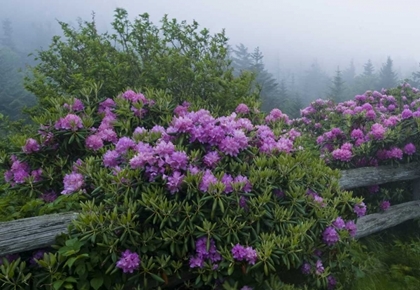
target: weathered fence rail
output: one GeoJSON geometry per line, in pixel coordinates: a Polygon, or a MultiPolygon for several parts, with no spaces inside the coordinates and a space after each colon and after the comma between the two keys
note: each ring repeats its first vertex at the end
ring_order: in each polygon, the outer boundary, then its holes
{"type": "MultiPolygon", "coordinates": [[[[397,167],[393,166],[370,167],[347,170],[342,171],[342,176],[339,181],[341,188],[346,189],[382,184],[390,182],[412,180],[413,188],[413,201],[391,206],[388,210],[383,213],[370,214],[358,219],[356,238],[361,238],[394,226],[411,219],[420,217],[420,164],[416,163],[402,165],[397,167]]],[[[41,216],[0,223],[0,256],[44,247],[53,244],[57,235],[67,231],[68,227],[73,220],[77,218],[78,213],[61,213],[41,216]]]]}

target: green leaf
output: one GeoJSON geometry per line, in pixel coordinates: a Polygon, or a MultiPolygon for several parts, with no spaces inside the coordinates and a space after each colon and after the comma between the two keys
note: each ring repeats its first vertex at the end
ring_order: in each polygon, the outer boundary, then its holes
{"type": "Polygon", "coordinates": [[[59,281],[55,281],[53,284],[53,288],[57,290],[59,290],[63,284],[64,282],[64,280],[57,280],[59,281]]]}
{"type": "Polygon", "coordinates": [[[155,274],[151,273],[149,273],[152,277],[154,279],[157,281],[162,282],[160,283],[165,283],[165,280],[161,277],[155,274]]]}
{"type": "Polygon", "coordinates": [[[103,284],[104,280],[103,281],[103,277],[96,277],[92,279],[91,278],[90,284],[95,290],[99,289],[103,284]]]}

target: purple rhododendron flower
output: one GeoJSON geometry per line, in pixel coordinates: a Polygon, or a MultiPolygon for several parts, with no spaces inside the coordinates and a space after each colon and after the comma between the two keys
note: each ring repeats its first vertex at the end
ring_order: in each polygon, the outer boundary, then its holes
{"type": "Polygon", "coordinates": [[[366,210],[367,210],[366,206],[364,202],[363,202],[356,204],[354,207],[354,211],[357,215],[357,217],[361,217],[365,215],[366,214],[366,210]]]}
{"type": "Polygon", "coordinates": [[[337,149],[332,152],[332,154],[333,158],[337,160],[344,161],[342,162],[347,162],[351,160],[352,156],[352,152],[349,150],[341,149],[337,149]]]}
{"type": "Polygon", "coordinates": [[[29,263],[33,266],[39,265],[37,263],[37,260],[39,260],[43,259],[44,253],[46,253],[46,250],[42,249],[40,250],[39,250],[33,253],[32,257],[30,259],[29,263]]]}
{"type": "Polygon", "coordinates": [[[335,228],[331,226],[325,229],[323,233],[323,239],[326,244],[330,246],[331,246],[338,242],[340,238],[335,228]]]}
{"type": "Polygon", "coordinates": [[[239,200],[239,206],[242,208],[247,209],[247,198],[245,196],[241,196],[239,200]]]}
{"type": "Polygon", "coordinates": [[[235,112],[239,114],[246,114],[250,112],[249,107],[245,104],[242,103],[240,104],[236,107],[235,112]]]}
{"type": "Polygon", "coordinates": [[[43,193],[40,197],[44,202],[49,203],[53,202],[57,197],[57,195],[54,191],[50,191],[50,192],[43,193]]]}
{"type": "Polygon", "coordinates": [[[36,152],[40,150],[40,146],[38,142],[35,139],[29,138],[26,142],[22,149],[24,153],[28,154],[36,152]]]}
{"type": "Polygon", "coordinates": [[[416,152],[416,148],[414,144],[413,143],[409,143],[404,146],[404,153],[408,155],[412,155],[416,152]]]}
{"type": "MultiPolygon", "coordinates": [[[[204,266],[204,262],[208,259],[211,263],[217,263],[222,260],[222,257],[217,250],[214,239],[210,239],[210,246],[208,250],[207,248],[207,244],[208,238],[206,237],[202,237],[196,240],[196,255],[191,257],[190,260],[190,268],[201,268],[204,266]]],[[[214,264],[213,267],[215,269],[217,268],[217,264],[214,264]]]]}
{"type": "Polygon", "coordinates": [[[221,180],[221,182],[225,185],[225,189],[224,191],[225,193],[229,193],[233,192],[233,186],[232,188],[233,179],[231,175],[226,173],[225,173],[221,180]]]}
{"type": "Polygon", "coordinates": [[[408,119],[412,117],[413,116],[413,112],[409,109],[408,110],[407,108],[403,110],[401,114],[401,119],[408,119]]]}
{"type": "Polygon", "coordinates": [[[349,233],[351,237],[355,237],[357,231],[357,227],[355,223],[353,222],[355,221],[347,221],[345,226],[349,233]]]}
{"type": "Polygon", "coordinates": [[[60,193],[63,194],[70,194],[75,192],[79,190],[83,187],[84,183],[84,180],[83,175],[82,175],[78,173],[72,173],[70,174],[66,174],[64,178],[64,190],[60,193]]]}
{"type": "Polygon", "coordinates": [[[79,116],[72,114],[68,114],[67,116],[58,120],[55,125],[55,129],[59,130],[62,129],[76,131],[79,129],[83,128],[83,124],[81,119],[79,116]]]}
{"type": "Polygon", "coordinates": [[[183,180],[185,176],[178,171],[175,171],[172,175],[167,177],[167,187],[171,193],[172,194],[178,192],[182,184],[183,180]]]}
{"type": "Polygon", "coordinates": [[[131,251],[127,249],[127,250],[123,252],[121,258],[117,261],[116,266],[121,269],[122,269],[124,273],[132,273],[139,268],[140,262],[141,262],[138,254],[131,251]]]}
{"type": "Polygon", "coordinates": [[[385,210],[389,209],[390,205],[390,201],[389,201],[385,200],[387,201],[382,201],[380,205],[381,210],[385,211],[385,210]]]}
{"type": "Polygon", "coordinates": [[[214,167],[221,158],[218,153],[217,151],[211,151],[207,153],[206,153],[203,158],[203,161],[205,165],[211,168],[214,167]]]}
{"type": "Polygon", "coordinates": [[[340,217],[337,217],[335,221],[333,222],[333,226],[338,229],[342,229],[345,228],[345,224],[344,220],[340,217]]]}
{"type": "Polygon", "coordinates": [[[209,188],[209,186],[218,182],[218,180],[213,174],[210,170],[206,170],[202,178],[202,180],[199,186],[199,189],[204,192],[207,192],[209,188]]]}
{"type": "Polygon", "coordinates": [[[114,167],[118,165],[118,160],[120,156],[115,150],[109,150],[104,154],[103,158],[103,162],[105,167],[114,167]]]}
{"type": "Polygon", "coordinates": [[[127,150],[135,148],[136,144],[131,138],[127,137],[123,137],[119,139],[116,145],[115,150],[117,153],[122,154],[127,152],[127,150]]]}
{"type": "Polygon", "coordinates": [[[233,179],[233,184],[237,184],[241,185],[240,190],[241,191],[248,193],[252,190],[252,186],[247,177],[245,176],[239,175],[233,179]]]}
{"type": "Polygon", "coordinates": [[[302,273],[306,275],[310,274],[311,269],[311,265],[307,262],[306,262],[302,265],[301,269],[302,273]]]}
{"type": "Polygon", "coordinates": [[[103,147],[104,145],[102,138],[98,135],[94,134],[95,135],[92,135],[87,138],[86,139],[85,144],[86,142],[86,147],[89,149],[96,151],[103,147]]]}
{"type": "Polygon", "coordinates": [[[332,290],[335,289],[337,283],[336,279],[332,276],[331,275],[327,277],[328,285],[328,290],[332,290]]]}
{"type": "Polygon", "coordinates": [[[325,270],[323,266],[323,264],[321,260],[317,260],[315,268],[316,268],[315,272],[317,275],[321,275],[324,271],[325,270]]]}
{"type": "Polygon", "coordinates": [[[239,244],[236,244],[232,249],[231,251],[234,259],[238,261],[242,261],[244,260],[248,262],[250,264],[255,264],[256,261],[258,257],[256,250],[255,250],[251,247],[245,247],[239,244]]]}
{"type": "Polygon", "coordinates": [[[376,123],[372,125],[370,134],[375,138],[373,139],[379,140],[383,139],[385,134],[386,129],[380,124],[376,123]]]}

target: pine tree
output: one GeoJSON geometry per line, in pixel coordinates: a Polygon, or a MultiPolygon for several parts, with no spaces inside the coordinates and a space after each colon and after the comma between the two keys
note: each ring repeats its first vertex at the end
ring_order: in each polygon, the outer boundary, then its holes
{"type": "Polygon", "coordinates": [[[386,63],[383,64],[380,71],[379,76],[379,80],[377,88],[379,89],[386,88],[392,88],[396,86],[397,84],[397,74],[394,72],[393,67],[393,63],[392,59],[388,56],[386,63]]]}
{"type": "Polygon", "coordinates": [[[339,102],[344,100],[345,87],[345,83],[342,76],[342,73],[338,67],[335,75],[332,82],[332,86],[330,87],[329,98],[336,102],[339,102]]]}

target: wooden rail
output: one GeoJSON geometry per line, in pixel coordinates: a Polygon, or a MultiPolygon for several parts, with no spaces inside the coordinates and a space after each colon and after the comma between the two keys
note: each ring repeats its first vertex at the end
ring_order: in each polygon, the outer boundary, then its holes
{"type": "MultiPolygon", "coordinates": [[[[403,222],[411,219],[420,217],[420,166],[418,163],[404,164],[397,167],[393,166],[370,167],[347,170],[342,171],[342,176],[339,181],[341,189],[349,189],[380,184],[397,181],[409,180],[413,180],[413,201],[393,206],[383,213],[376,213],[368,215],[358,219],[356,238],[364,237],[399,224],[403,222]]],[[[61,213],[41,216],[0,223],[0,256],[8,254],[37,249],[53,244],[57,235],[67,231],[69,224],[77,217],[78,213],[61,213]]]]}

